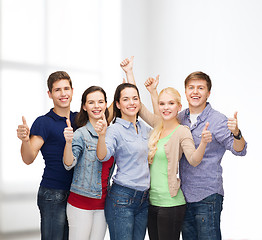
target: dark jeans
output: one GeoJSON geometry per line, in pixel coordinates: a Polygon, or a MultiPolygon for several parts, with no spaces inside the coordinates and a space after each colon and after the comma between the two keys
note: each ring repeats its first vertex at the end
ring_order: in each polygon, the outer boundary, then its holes
{"type": "Polygon", "coordinates": [[[177,206],[171,207],[161,207],[149,205],[148,222],[148,232],[150,240],[179,240],[184,217],[186,209],[186,205],[177,206]]]}
{"type": "Polygon", "coordinates": [[[148,211],[148,191],[139,191],[121,186],[116,184],[113,184],[107,195],[105,207],[105,214],[106,220],[108,224],[110,236],[110,240],[143,240],[145,236],[146,232],[148,211]]]}
{"type": "Polygon", "coordinates": [[[68,194],[69,196],[69,191],[45,188],[40,186],[38,193],[37,203],[40,211],[41,219],[41,240],[68,240],[68,225],[66,213],[66,209],[68,194]]]}
{"type": "Polygon", "coordinates": [[[182,234],[183,240],[221,240],[220,222],[220,218],[223,205],[223,196],[218,194],[214,194],[209,196],[201,201],[192,203],[187,203],[187,207],[182,230],[182,234]]]}

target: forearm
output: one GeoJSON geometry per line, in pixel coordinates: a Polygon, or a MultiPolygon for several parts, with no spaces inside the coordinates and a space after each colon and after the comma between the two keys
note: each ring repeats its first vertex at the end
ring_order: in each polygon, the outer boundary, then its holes
{"type": "Polygon", "coordinates": [[[23,141],[21,147],[21,156],[24,163],[28,165],[32,163],[34,162],[32,161],[34,161],[36,157],[38,152],[35,152],[32,147],[30,141],[30,140],[28,141],[23,141]]]}
{"type": "Polygon", "coordinates": [[[63,159],[65,165],[70,166],[72,165],[74,159],[72,149],[72,143],[70,143],[66,142],[64,150],[63,159]]]}
{"type": "Polygon", "coordinates": [[[240,140],[234,138],[233,147],[236,152],[240,152],[244,149],[246,141],[245,143],[245,141],[244,136],[243,138],[242,136],[240,140]]]}
{"type": "Polygon", "coordinates": [[[97,156],[99,160],[103,160],[106,157],[107,153],[107,148],[105,142],[105,136],[99,136],[97,144],[97,156]]]}
{"type": "Polygon", "coordinates": [[[195,151],[192,155],[190,160],[190,164],[195,167],[199,165],[201,162],[203,158],[207,144],[208,143],[203,143],[201,142],[197,149],[195,151]]]}
{"type": "Polygon", "coordinates": [[[133,70],[130,70],[126,72],[126,74],[127,82],[132,84],[136,85],[135,78],[134,77],[133,70]]]}
{"type": "Polygon", "coordinates": [[[155,91],[151,92],[150,93],[152,104],[153,106],[154,114],[160,115],[158,105],[158,94],[156,89],[155,91]]]}

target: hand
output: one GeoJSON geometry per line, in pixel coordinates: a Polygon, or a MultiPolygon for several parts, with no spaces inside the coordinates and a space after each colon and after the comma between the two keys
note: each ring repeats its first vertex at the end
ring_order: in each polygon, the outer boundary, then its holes
{"type": "Polygon", "coordinates": [[[23,124],[18,126],[17,132],[17,136],[20,140],[25,141],[27,141],[25,142],[29,141],[29,139],[30,131],[25,118],[26,117],[22,116],[22,120],[23,124]]]}
{"type": "Polygon", "coordinates": [[[127,58],[123,60],[120,64],[121,68],[123,69],[125,73],[130,72],[134,71],[133,70],[133,64],[134,56],[131,56],[130,59],[127,58]]]}
{"type": "Polygon", "coordinates": [[[233,118],[228,118],[228,124],[227,122],[228,128],[233,134],[233,135],[237,136],[239,132],[238,124],[237,115],[238,112],[236,112],[235,111],[234,116],[233,118]]]}
{"type": "Polygon", "coordinates": [[[106,133],[107,126],[107,122],[104,113],[102,119],[99,119],[96,123],[95,127],[94,128],[98,135],[101,136],[105,135],[106,133]]]}
{"type": "Polygon", "coordinates": [[[67,143],[72,143],[73,137],[74,136],[73,129],[71,126],[71,123],[69,119],[67,119],[66,122],[67,126],[64,130],[64,136],[67,143]]]}
{"type": "Polygon", "coordinates": [[[150,77],[146,80],[144,84],[149,92],[152,93],[154,90],[155,92],[159,83],[159,75],[157,75],[156,78],[157,79],[155,79],[151,77],[150,77]]]}
{"type": "Polygon", "coordinates": [[[207,122],[203,130],[202,131],[202,135],[201,133],[202,139],[201,137],[201,142],[206,143],[208,143],[212,141],[212,135],[210,131],[208,130],[207,129],[209,125],[209,122],[207,122]]]}

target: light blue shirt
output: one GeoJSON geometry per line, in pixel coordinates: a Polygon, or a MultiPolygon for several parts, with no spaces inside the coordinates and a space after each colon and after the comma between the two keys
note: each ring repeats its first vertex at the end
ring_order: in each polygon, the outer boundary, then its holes
{"type": "Polygon", "coordinates": [[[208,130],[212,133],[212,142],[208,143],[201,163],[196,167],[191,166],[183,155],[180,161],[179,169],[181,181],[181,187],[187,202],[198,202],[211,195],[216,193],[224,195],[222,173],[222,168],[221,164],[222,158],[226,150],[231,151],[234,155],[243,156],[246,154],[247,142],[244,148],[241,152],[236,152],[233,148],[233,143],[234,139],[227,125],[228,117],[213,109],[208,102],[207,105],[201,114],[197,118],[197,122],[191,126],[190,115],[189,108],[179,113],[179,117],[181,124],[189,126],[195,143],[196,149],[199,145],[201,140],[201,134],[206,122],[209,122],[208,130]]]}
{"type": "Polygon", "coordinates": [[[111,156],[114,156],[117,167],[116,173],[113,177],[113,180],[116,184],[137,190],[142,191],[148,190],[150,185],[150,175],[148,161],[148,137],[150,129],[142,122],[138,120],[136,124],[138,133],[136,131],[132,122],[127,121],[120,118],[116,118],[116,122],[107,128],[106,138],[107,156],[101,161],[106,161],[110,159],[111,156]]]}

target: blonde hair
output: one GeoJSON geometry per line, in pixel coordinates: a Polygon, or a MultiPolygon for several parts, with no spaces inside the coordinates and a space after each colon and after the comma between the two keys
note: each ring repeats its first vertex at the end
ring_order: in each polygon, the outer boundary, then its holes
{"type": "MultiPolygon", "coordinates": [[[[161,133],[163,128],[163,120],[161,120],[161,121],[153,130],[150,136],[148,144],[149,148],[148,159],[149,164],[151,164],[153,163],[153,159],[157,150],[157,144],[160,138],[161,133]]],[[[171,87],[167,87],[169,88],[165,88],[159,93],[158,100],[159,101],[160,96],[164,93],[166,93],[170,95],[174,98],[178,105],[181,105],[181,96],[177,90],[171,87]]]]}

